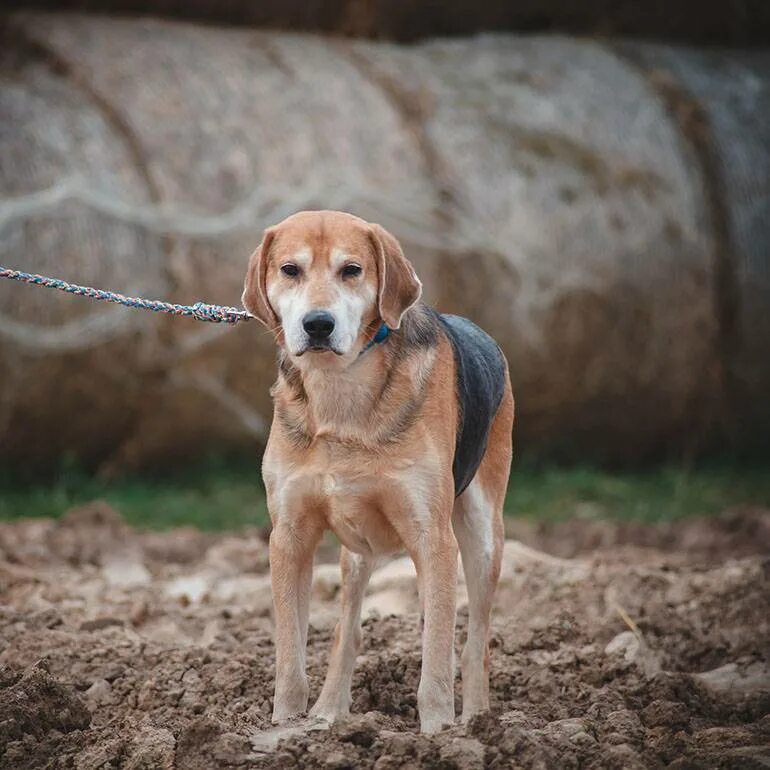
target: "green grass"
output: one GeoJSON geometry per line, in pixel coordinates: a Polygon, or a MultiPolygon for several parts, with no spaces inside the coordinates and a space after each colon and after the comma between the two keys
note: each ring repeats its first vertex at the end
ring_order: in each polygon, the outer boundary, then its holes
{"type": "Polygon", "coordinates": [[[269,521],[264,493],[258,467],[255,462],[252,466],[212,464],[184,472],[170,474],[162,477],[134,476],[105,481],[75,470],[62,470],[52,482],[38,486],[16,483],[8,479],[0,479],[0,519],[12,519],[27,516],[42,516],[57,517],[70,508],[98,498],[104,499],[120,512],[127,521],[134,526],[161,529],[189,525],[206,530],[233,529],[248,525],[264,526],[269,521]]]}
{"type": "MultiPolygon", "coordinates": [[[[738,467],[730,465],[715,465],[690,471],[669,467],[642,472],[610,472],[587,468],[540,468],[516,467],[513,472],[506,507],[506,514],[530,518],[556,520],[570,517],[619,518],[654,521],[717,513],[731,506],[744,504],[770,507],[770,467],[738,467]]],[[[246,466],[235,463],[211,463],[202,467],[161,477],[139,476],[105,481],[71,469],[60,472],[55,479],[43,485],[32,485],[9,478],[0,478],[0,519],[11,519],[27,516],[58,516],[71,507],[98,498],[107,499],[132,525],[160,529],[189,524],[207,530],[231,529],[247,525],[266,525],[268,517],[257,465],[246,466]]]]}
{"type": "Polygon", "coordinates": [[[770,507],[770,466],[737,467],[728,465],[710,465],[688,471],[674,467],[664,467],[642,472],[613,473],[587,468],[556,468],[537,470],[518,469],[513,472],[505,508],[507,514],[542,519],[558,520],[570,517],[630,519],[649,522],[677,519],[685,516],[714,514],[736,505],[753,505],[770,507]]]}

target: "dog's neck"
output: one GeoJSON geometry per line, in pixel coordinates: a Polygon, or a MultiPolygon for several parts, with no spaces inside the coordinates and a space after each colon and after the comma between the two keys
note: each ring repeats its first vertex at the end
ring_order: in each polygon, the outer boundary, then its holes
{"type": "Polygon", "coordinates": [[[279,358],[279,377],[274,389],[276,417],[292,441],[299,446],[308,446],[320,440],[376,448],[411,426],[421,406],[426,384],[436,353],[436,337],[433,317],[426,312],[415,312],[399,332],[393,332],[387,340],[369,349],[347,367],[339,368],[305,365],[299,368],[283,350],[279,358]]]}
{"type": "Polygon", "coordinates": [[[357,441],[364,437],[373,421],[383,383],[387,378],[387,355],[385,351],[373,349],[347,367],[341,369],[306,366],[301,369],[288,360],[281,361],[279,379],[275,391],[277,415],[285,427],[291,427],[291,433],[298,439],[302,437],[302,443],[312,443],[317,440],[357,441]]]}

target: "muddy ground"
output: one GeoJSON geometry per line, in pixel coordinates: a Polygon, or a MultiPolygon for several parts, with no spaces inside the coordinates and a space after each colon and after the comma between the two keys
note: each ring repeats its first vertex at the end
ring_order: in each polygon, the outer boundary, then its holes
{"type": "MultiPolygon", "coordinates": [[[[265,533],[209,535],[186,529],[159,534],[131,531],[114,511],[99,502],[71,512],[61,520],[32,520],[0,526],[0,768],[264,768],[271,767],[378,768],[508,768],[770,767],[770,511],[734,510],[715,518],[656,527],[576,520],[552,526],[510,525],[493,632],[491,663],[492,711],[430,738],[417,734],[416,693],[419,665],[417,601],[413,571],[406,560],[395,561],[373,576],[364,611],[364,645],[354,682],[354,716],[326,731],[301,722],[275,731],[270,725],[273,656],[265,533]]],[[[319,691],[335,615],[339,577],[330,545],[322,551],[316,573],[308,659],[312,696],[319,691]]],[[[459,586],[458,651],[466,624],[464,588],[459,586]]]]}

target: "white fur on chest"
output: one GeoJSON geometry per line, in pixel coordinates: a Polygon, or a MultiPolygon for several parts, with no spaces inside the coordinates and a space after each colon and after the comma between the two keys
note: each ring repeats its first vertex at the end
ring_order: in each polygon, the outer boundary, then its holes
{"type": "Polygon", "coordinates": [[[362,366],[341,376],[337,372],[313,369],[305,373],[305,388],[311,395],[309,408],[313,415],[319,435],[355,432],[367,424],[367,419],[373,406],[377,383],[377,375],[371,368],[362,366]]]}

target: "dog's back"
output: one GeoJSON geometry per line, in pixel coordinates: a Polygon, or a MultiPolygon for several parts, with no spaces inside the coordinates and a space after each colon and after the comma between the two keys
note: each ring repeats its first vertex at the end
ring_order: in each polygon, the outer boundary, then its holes
{"type": "Polygon", "coordinates": [[[453,468],[455,487],[455,496],[459,496],[471,482],[486,452],[490,429],[504,393],[506,378],[506,364],[502,352],[492,337],[466,318],[447,314],[437,314],[442,327],[451,342],[454,354],[460,415],[453,468]]]}

